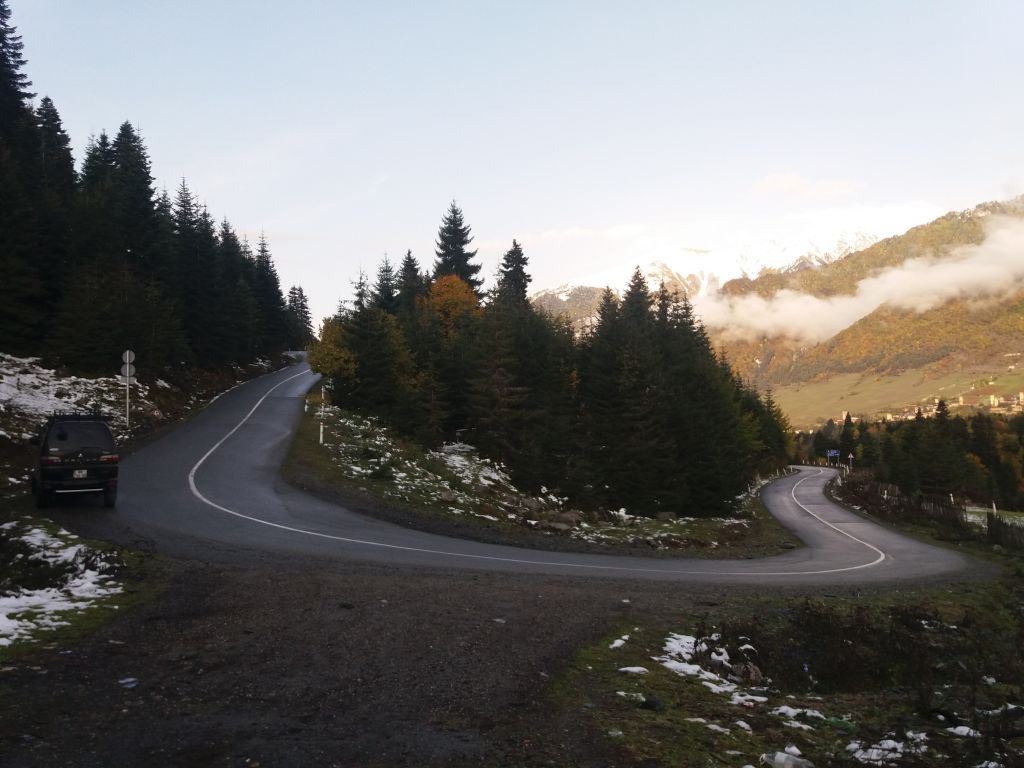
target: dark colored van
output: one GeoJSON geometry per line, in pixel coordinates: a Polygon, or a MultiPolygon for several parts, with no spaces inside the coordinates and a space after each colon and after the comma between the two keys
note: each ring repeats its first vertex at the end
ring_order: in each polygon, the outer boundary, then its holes
{"type": "Polygon", "coordinates": [[[102,494],[105,506],[112,507],[116,504],[118,482],[119,456],[115,439],[108,423],[108,417],[98,414],[74,414],[57,412],[48,418],[39,435],[31,441],[40,447],[38,462],[32,478],[32,487],[38,507],[46,507],[62,496],[77,494],[102,494]]]}

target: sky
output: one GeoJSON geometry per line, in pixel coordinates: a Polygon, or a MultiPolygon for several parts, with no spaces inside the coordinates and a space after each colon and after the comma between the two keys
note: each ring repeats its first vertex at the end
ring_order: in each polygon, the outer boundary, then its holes
{"type": "Polygon", "coordinates": [[[372,277],[385,254],[396,264],[409,248],[424,270],[432,267],[438,225],[453,199],[472,228],[486,288],[514,237],[523,245],[535,290],[617,273],[625,284],[630,267],[660,260],[680,272],[709,271],[727,277],[789,262],[805,252],[831,252],[840,240],[894,235],[949,211],[1024,194],[1024,67],[1019,54],[1024,5],[1017,0],[966,2],[558,2],[364,2],[221,0],[9,0],[35,92],[54,99],[80,162],[89,137],[129,120],[144,136],[158,186],[174,190],[183,178],[217,219],[225,217],[252,240],[265,231],[284,287],[302,285],[316,318],[333,313],[340,299],[349,299],[360,268],[372,277]]]}

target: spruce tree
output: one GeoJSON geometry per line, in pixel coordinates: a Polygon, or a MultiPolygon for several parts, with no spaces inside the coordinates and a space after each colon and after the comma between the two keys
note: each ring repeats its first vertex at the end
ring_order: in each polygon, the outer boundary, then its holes
{"type": "Polygon", "coordinates": [[[528,261],[519,243],[513,239],[511,248],[504,254],[502,262],[499,268],[499,274],[495,291],[496,298],[502,302],[523,306],[528,304],[528,286],[532,279],[526,272],[528,261]]]}
{"type": "Polygon", "coordinates": [[[386,254],[378,269],[377,276],[371,294],[371,301],[372,305],[386,312],[393,314],[397,311],[399,284],[393,267],[386,254]]]}
{"type": "Polygon", "coordinates": [[[289,324],[289,348],[298,350],[306,348],[312,340],[314,335],[311,315],[308,304],[308,300],[301,286],[292,286],[287,293],[286,306],[289,324]]]}
{"type": "Polygon", "coordinates": [[[470,227],[464,223],[463,214],[454,201],[452,201],[439,229],[435,252],[434,279],[447,275],[455,275],[468,284],[478,296],[483,297],[480,288],[483,281],[477,277],[481,266],[470,262],[477,254],[477,250],[469,251],[468,247],[472,240],[470,227]]]}
{"type": "Polygon", "coordinates": [[[420,271],[419,264],[409,249],[400,264],[397,282],[397,305],[400,313],[411,314],[415,312],[417,299],[423,297],[427,294],[427,279],[420,271]]]}
{"type": "Polygon", "coordinates": [[[288,330],[284,296],[281,289],[279,277],[271,255],[265,235],[261,233],[255,257],[255,277],[253,291],[259,313],[261,333],[261,352],[267,354],[283,350],[287,345],[288,330]]]}
{"type": "Polygon", "coordinates": [[[23,47],[22,41],[11,21],[11,13],[8,0],[0,0],[0,142],[10,141],[24,115],[30,101],[36,95],[28,90],[32,84],[21,68],[28,62],[22,57],[23,47]]]}
{"type": "Polygon", "coordinates": [[[76,175],[68,137],[64,130],[59,114],[51,99],[44,97],[36,111],[38,150],[35,166],[38,177],[34,185],[38,226],[36,245],[36,266],[45,290],[45,312],[50,315],[58,305],[70,264],[70,242],[72,231],[72,216],[76,187],[76,175]]]}
{"type": "Polygon", "coordinates": [[[129,122],[124,121],[111,145],[112,166],[111,177],[112,211],[120,239],[119,247],[127,254],[130,266],[148,278],[158,275],[163,269],[161,262],[171,258],[170,253],[160,251],[160,237],[155,204],[155,190],[148,153],[141,138],[129,122]]]}
{"type": "Polygon", "coordinates": [[[65,131],[57,108],[49,97],[43,97],[36,111],[36,117],[39,128],[41,167],[43,175],[43,186],[62,207],[66,209],[70,206],[77,179],[70,144],[70,139],[65,131]]]}

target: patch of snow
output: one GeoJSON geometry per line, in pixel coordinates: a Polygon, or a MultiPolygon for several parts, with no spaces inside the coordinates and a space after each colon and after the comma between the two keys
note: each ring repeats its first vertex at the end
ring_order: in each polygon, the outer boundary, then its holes
{"type": "Polygon", "coordinates": [[[647,668],[640,666],[633,666],[627,667],[619,668],[619,672],[630,674],[648,674],[649,670],[647,668]]]}
{"type": "Polygon", "coordinates": [[[826,719],[824,715],[817,710],[805,709],[799,709],[787,706],[781,706],[771,711],[772,714],[792,719],[802,715],[809,718],[826,719]]]}
{"type": "Polygon", "coordinates": [[[783,725],[793,728],[810,731],[816,730],[811,726],[806,724],[795,720],[788,720],[783,722],[783,725]]]}
{"type": "Polygon", "coordinates": [[[946,728],[947,732],[960,737],[980,737],[981,733],[978,731],[967,726],[955,726],[957,727],[946,728]]]}
{"type": "Polygon", "coordinates": [[[64,613],[86,609],[97,599],[119,594],[123,589],[104,568],[101,558],[90,557],[91,553],[82,544],[72,543],[76,537],[62,530],[55,535],[21,521],[12,521],[0,527],[13,540],[20,540],[32,548],[29,558],[67,567],[68,573],[64,586],[30,590],[20,589],[11,594],[0,596],[0,647],[7,646],[18,640],[29,638],[35,631],[55,628],[69,623],[62,617],[64,613]]]}
{"type": "Polygon", "coordinates": [[[609,647],[610,651],[621,647],[630,639],[630,635],[625,635],[620,638],[615,640],[609,647]]]}
{"type": "Polygon", "coordinates": [[[748,708],[752,708],[757,704],[767,702],[767,697],[753,694],[738,692],[733,692],[730,703],[734,705],[741,706],[748,708]]]}
{"type": "Polygon", "coordinates": [[[852,741],[847,745],[846,750],[851,753],[853,758],[862,763],[877,765],[883,765],[899,762],[905,754],[920,755],[927,751],[927,747],[924,742],[928,739],[926,734],[907,731],[905,741],[897,741],[894,734],[865,748],[860,741],[852,741]]]}

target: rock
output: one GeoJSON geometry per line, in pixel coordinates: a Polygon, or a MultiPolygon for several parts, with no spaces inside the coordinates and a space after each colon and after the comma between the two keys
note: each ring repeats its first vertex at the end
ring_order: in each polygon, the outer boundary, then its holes
{"type": "Polygon", "coordinates": [[[542,520],[534,527],[541,530],[547,530],[559,532],[567,532],[573,529],[574,526],[568,523],[556,521],[542,520]]]}
{"type": "Polygon", "coordinates": [[[662,512],[658,512],[655,519],[662,522],[667,522],[672,521],[676,519],[676,514],[670,511],[664,511],[662,512]]]}
{"type": "Polygon", "coordinates": [[[522,504],[527,511],[534,514],[540,513],[544,506],[542,501],[533,497],[528,497],[523,499],[522,504]]]}
{"type": "Polygon", "coordinates": [[[664,710],[664,704],[657,698],[653,696],[646,696],[640,706],[639,708],[656,712],[660,712],[664,710]]]}
{"type": "Polygon", "coordinates": [[[453,503],[456,499],[456,494],[452,491],[448,489],[444,489],[439,493],[438,498],[441,501],[445,503],[453,503]]]}
{"type": "Polygon", "coordinates": [[[747,685],[754,686],[762,685],[764,678],[763,674],[757,665],[751,662],[742,662],[733,666],[733,675],[741,682],[747,685]]]}
{"type": "Polygon", "coordinates": [[[574,510],[568,510],[560,513],[555,516],[555,521],[566,523],[575,526],[579,524],[581,520],[582,514],[581,512],[574,510]]]}

